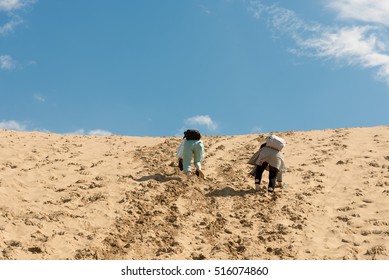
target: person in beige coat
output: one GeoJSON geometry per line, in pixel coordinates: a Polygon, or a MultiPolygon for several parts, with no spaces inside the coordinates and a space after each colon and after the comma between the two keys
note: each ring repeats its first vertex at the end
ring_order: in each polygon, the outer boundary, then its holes
{"type": "Polygon", "coordinates": [[[249,163],[254,165],[254,168],[251,173],[255,178],[255,189],[260,191],[261,187],[260,186],[262,178],[263,172],[268,169],[269,175],[268,192],[273,193],[276,186],[276,180],[278,187],[283,187],[283,180],[282,175],[286,170],[283,153],[279,150],[272,147],[266,143],[263,143],[260,147],[259,151],[250,159],[249,163]]]}

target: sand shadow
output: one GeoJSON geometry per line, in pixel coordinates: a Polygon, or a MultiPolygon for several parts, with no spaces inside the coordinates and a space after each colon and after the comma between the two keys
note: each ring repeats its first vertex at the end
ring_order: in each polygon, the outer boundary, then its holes
{"type": "Polygon", "coordinates": [[[150,180],[154,180],[160,182],[166,182],[174,180],[177,181],[181,181],[183,180],[179,177],[171,177],[167,176],[157,173],[157,174],[146,176],[144,176],[138,179],[134,178],[134,180],[138,182],[142,182],[150,180]]]}
{"type": "Polygon", "coordinates": [[[247,190],[236,190],[230,187],[225,187],[225,188],[217,190],[215,190],[206,194],[205,196],[208,197],[218,197],[237,196],[244,196],[248,194],[252,194],[259,193],[253,189],[247,190]]]}

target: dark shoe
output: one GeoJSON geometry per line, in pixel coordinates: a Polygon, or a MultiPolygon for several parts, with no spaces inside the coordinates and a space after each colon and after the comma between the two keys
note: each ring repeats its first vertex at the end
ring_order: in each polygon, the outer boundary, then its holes
{"type": "Polygon", "coordinates": [[[183,159],[179,159],[179,168],[182,172],[183,170],[183,159]]]}
{"type": "Polygon", "coordinates": [[[272,187],[268,187],[268,191],[269,193],[273,193],[274,192],[274,188],[272,187]]]}
{"type": "Polygon", "coordinates": [[[196,170],[195,174],[199,177],[202,178],[204,178],[204,175],[202,171],[200,170],[196,170]]]}

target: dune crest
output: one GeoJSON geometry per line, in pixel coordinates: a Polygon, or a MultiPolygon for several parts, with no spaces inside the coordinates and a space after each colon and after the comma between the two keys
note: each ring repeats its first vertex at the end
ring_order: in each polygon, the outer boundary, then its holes
{"type": "MultiPolygon", "coordinates": [[[[203,166],[205,179],[194,177],[188,180],[178,169],[174,151],[181,141],[181,137],[76,136],[29,132],[0,131],[0,249],[0,259],[135,259],[187,259],[191,260],[212,259],[353,259],[368,260],[389,259],[389,126],[357,128],[277,133],[288,142],[284,152],[288,171],[284,177],[287,187],[270,196],[253,190],[253,178],[247,175],[251,167],[245,163],[257,149],[263,139],[263,135],[207,136],[203,139],[206,151],[203,166]]],[[[267,171],[262,184],[267,185],[267,171]]]]}

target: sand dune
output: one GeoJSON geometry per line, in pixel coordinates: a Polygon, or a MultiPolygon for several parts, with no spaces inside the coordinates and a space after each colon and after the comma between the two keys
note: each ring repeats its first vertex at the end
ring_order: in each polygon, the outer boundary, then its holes
{"type": "MultiPolygon", "coordinates": [[[[178,169],[174,154],[181,139],[177,137],[74,136],[31,132],[0,131],[0,259],[130,259],[240,259],[299,259],[303,260],[344,259],[358,259],[362,260],[389,259],[389,127],[377,127],[277,133],[289,143],[284,151],[288,171],[284,177],[287,187],[279,190],[272,196],[253,190],[253,178],[247,175],[251,167],[245,163],[258,148],[265,135],[215,136],[204,136],[206,155],[203,164],[205,179],[194,177],[187,179],[178,169]]],[[[265,172],[263,186],[268,182],[265,172]]]]}

